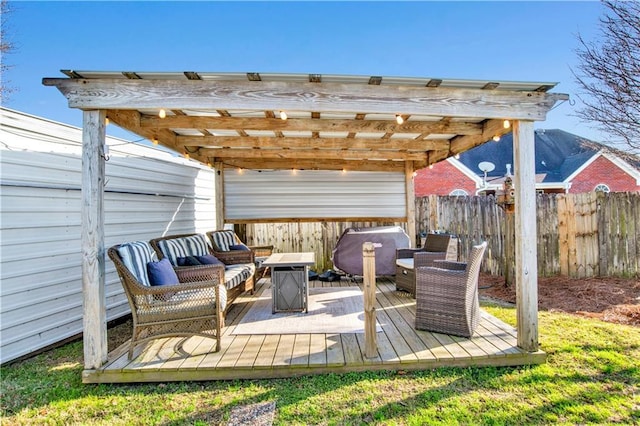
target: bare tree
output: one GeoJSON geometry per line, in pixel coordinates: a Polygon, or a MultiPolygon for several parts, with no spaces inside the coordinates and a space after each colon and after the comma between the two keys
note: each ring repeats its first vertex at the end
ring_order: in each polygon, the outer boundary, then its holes
{"type": "Polygon", "coordinates": [[[640,150],[640,0],[618,1],[603,0],[603,5],[608,9],[600,20],[600,33],[597,41],[585,41],[581,35],[577,36],[581,46],[576,52],[580,61],[577,72],[573,72],[584,96],[577,95],[585,105],[576,114],[584,121],[596,123],[600,129],[622,140],[634,150],[640,150]]]}
{"type": "Polygon", "coordinates": [[[5,76],[6,72],[10,67],[6,61],[7,54],[11,53],[15,47],[8,36],[7,15],[11,12],[11,8],[9,5],[7,0],[0,0],[0,77],[0,102],[4,101],[8,94],[12,92],[13,88],[8,85],[5,76]]]}

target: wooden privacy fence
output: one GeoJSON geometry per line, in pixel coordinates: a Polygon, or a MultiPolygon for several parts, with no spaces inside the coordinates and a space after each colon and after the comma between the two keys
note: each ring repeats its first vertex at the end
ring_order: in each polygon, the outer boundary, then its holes
{"type": "MultiPolygon", "coordinates": [[[[537,235],[538,271],[540,276],[564,275],[573,277],[602,276],[640,276],[640,193],[584,193],[580,194],[538,194],[537,199],[537,235]]],[[[514,221],[492,197],[429,196],[416,199],[416,234],[439,231],[455,234],[459,239],[458,253],[461,260],[466,259],[473,244],[486,240],[488,245],[483,264],[483,270],[492,274],[513,277],[514,221]]],[[[333,267],[331,256],[340,235],[346,228],[396,225],[406,228],[406,223],[390,222],[302,222],[298,223],[262,223],[238,225],[238,232],[249,245],[273,244],[278,252],[313,251],[316,256],[316,271],[322,271],[333,267]]]]}
{"type": "MultiPolygon", "coordinates": [[[[572,277],[605,276],[640,276],[640,193],[594,193],[576,194],[538,194],[537,199],[537,237],[538,271],[541,276],[563,275],[572,277]]],[[[472,245],[484,240],[489,244],[483,267],[485,271],[493,274],[509,276],[512,269],[514,230],[513,220],[492,197],[446,197],[430,196],[416,200],[416,221],[419,231],[441,230],[457,235],[460,240],[460,258],[465,259],[472,245]]]]}
{"type": "Polygon", "coordinates": [[[308,222],[288,223],[263,223],[236,225],[238,235],[250,245],[274,245],[274,252],[314,252],[316,261],[315,271],[323,271],[334,267],[331,258],[338,239],[344,230],[350,227],[359,228],[382,226],[402,226],[406,231],[406,223],[398,222],[308,222]]]}

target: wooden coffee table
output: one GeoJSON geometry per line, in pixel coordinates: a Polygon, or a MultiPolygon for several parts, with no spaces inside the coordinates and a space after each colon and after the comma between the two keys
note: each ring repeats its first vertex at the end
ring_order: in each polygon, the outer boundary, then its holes
{"type": "Polygon", "coordinates": [[[302,253],[274,253],[265,260],[262,265],[271,268],[272,298],[272,312],[308,312],[308,295],[309,291],[308,276],[308,267],[315,264],[315,254],[312,252],[304,252],[302,253]]]}

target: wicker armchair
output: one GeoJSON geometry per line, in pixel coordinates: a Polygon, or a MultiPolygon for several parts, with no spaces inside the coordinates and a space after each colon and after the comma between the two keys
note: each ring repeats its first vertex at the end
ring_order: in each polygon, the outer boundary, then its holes
{"type": "Polygon", "coordinates": [[[213,252],[215,256],[226,264],[235,263],[242,263],[255,262],[257,269],[256,276],[263,276],[267,269],[261,266],[262,262],[268,258],[273,252],[273,245],[249,246],[250,252],[243,250],[233,250],[229,247],[244,245],[244,244],[233,230],[217,230],[206,233],[212,246],[213,252]]]}
{"type": "Polygon", "coordinates": [[[447,234],[427,234],[423,248],[404,248],[396,250],[396,289],[406,291],[415,296],[415,267],[424,266],[434,266],[434,261],[439,260],[457,260],[457,239],[447,234]]]}
{"type": "Polygon", "coordinates": [[[427,330],[441,333],[468,337],[472,336],[479,322],[480,316],[480,311],[478,295],[478,282],[480,267],[487,244],[487,241],[473,247],[469,257],[468,263],[440,260],[434,262],[438,267],[416,267],[416,314],[415,325],[416,329],[427,330]]]}
{"type": "Polygon", "coordinates": [[[226,296],[223,281],[224,268],[220,266],[204,265],[200,267],[175,268],[180,284],[174,285],[152,286],[147,282],[146,272],[141,272],[146,265],[146,261],[155,259],[152,247],[147,242],[137,242],[141,254],[136,262],[143,268],[127,267],[119,250],[122,245],[117,245],[108,249],[108,255],[114,263],[129,302],[133,319],[133,332],[127,357],[131,359],[136,345],[159,338],[197,335],[216,339],[216,352],[221,349],[221,330],[223,319],[223,313],[226,303],[226,296]]]}

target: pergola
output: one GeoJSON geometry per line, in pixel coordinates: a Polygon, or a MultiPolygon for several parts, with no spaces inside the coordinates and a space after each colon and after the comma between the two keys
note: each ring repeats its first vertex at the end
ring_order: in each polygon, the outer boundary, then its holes
{"type": "Polygon", "coordinates": [[[415,242],[415,208],[412,178],[414,171],[463,152],[509,132],[514,135],[517,323],[518,347],[531,352],[538,350],[536,224],[534,144],[534,121],[542,121],[557,102],[568,99],[568,95],[548,92],[556,83],[307,74],[90,72],[65,70],[66,78],[44,78],[43,85],[57,87],[68,100],[69,107],[83,110],[82,252],[83,257],[84,329],[85,369],[100,368],[107,360],[104,260],[105,256],[103,198],[106,120],[153,142],[216,168],[220,177],[217,181],[217,222],[220,228],[224,223],[223,173],[225,168],[398,171],[405,172],[407,232],[415,242]]]}

